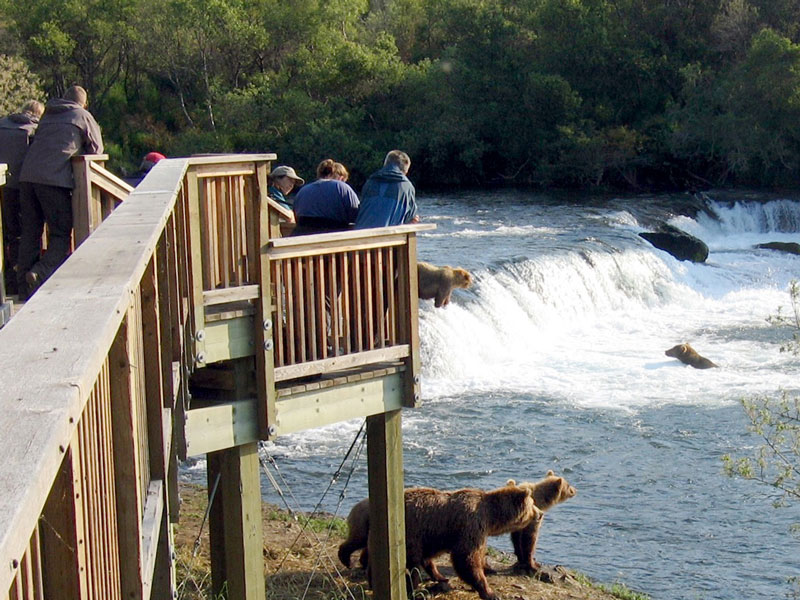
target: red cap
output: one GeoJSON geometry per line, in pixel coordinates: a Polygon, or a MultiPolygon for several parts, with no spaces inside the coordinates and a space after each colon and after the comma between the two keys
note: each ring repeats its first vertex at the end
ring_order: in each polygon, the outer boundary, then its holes
{"type": "Polygon", "coordinates": [[[161,160],[166,158],[164,155],[158,152],[150,152],[146,154],[143,160],[154,164],[161,160]]]}

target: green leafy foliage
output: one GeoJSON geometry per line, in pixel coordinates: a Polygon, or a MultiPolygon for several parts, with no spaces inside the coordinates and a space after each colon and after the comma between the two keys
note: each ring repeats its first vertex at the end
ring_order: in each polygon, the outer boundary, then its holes
{"type": "Polygon", "coordinates": [[[30,71],[25,63],[21,59],[0,54],[0,114],[16,113],[27,100],[41,100],[43,96],[38,77],[30,71]]]}
{"type": "Polygon", "coordinates": [[[231,151],[277,152],[280,160],[310,173],[319,159],[331,156],[349,165],[356,184],[378,165],[386,150],[400,146],[413,156],[412,178],[424,185],[649,186],[733,183],[796,184],[800,176],[800,57],[795,0],[691,0],[667,3],[657,0],[145,0],[0,0],[0,51],[27,62],[48,95],[57,95],[74,82],[88,89],[92,109],[113,149],[111,167],[137,164],[143,153],[156,149],[169,155],[231,151]]]}

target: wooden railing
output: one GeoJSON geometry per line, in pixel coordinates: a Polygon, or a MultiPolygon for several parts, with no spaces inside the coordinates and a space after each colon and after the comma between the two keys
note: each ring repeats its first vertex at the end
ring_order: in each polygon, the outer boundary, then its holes
{"type": "Polygon", "coordinates": [[[416,255],[415,232],[432,227],[416,225],[276,239],[271,241],[269,253],[274,307],[275,377],[276,381],[328,372],[341,368],[403,359],[409,356],[417,341],[416,255]]]}
{"type": "Polygon", "coordinates": [[[406,595],[402,579],[402,468],[399,413],[401,407],[415,405],[419,397],[419,346],[417,322],[416,232],[431,226],[418,225],[280,239],[288,214],[267,197],[267,176],[274,154],[162,159],[121,205],[122,186],[89,159],[84,160],[86,179],[85,221],[92,233],[0,332],[0,489],[0,598],[32,600],[38,598],[168,598],[175,588],[170,524],[178,520],[177,459],[187,453],[184,424],[190,422],[190,377],[214,363],[228,361],[242,369],[244,386],[236,390],[237,400],[249,406],[248,435],[206,448],[210,464],[227,465],[220,486],[229,492],[224,504],[224,536],[214,538],[224,547],[231,598],[263,598],[262,544],[245,517],[260,510],[256,440],[353,416],[368,417],[370,493],[376,513],[370,518],[383,551],[370,557],[378,580],[392,581],[393,599],[406,595]],[[277,399],[278,383],[360,367],[377,367],[388,362],[401,363],[389,374],[375,376],[366,398],[342,384],[335,408],[319,418],[321,395],[297,393],[277,399]]]}
{"type": "MultiPolygon", "coordinates": [[[[197,176],[206,166],[183,158],[159,163],[141,185],[72,255],[0,332],[0,409],[4,415],[0,426],[0,582],[9,599],[60,598],[167,598],[174,588],[169,522],[177,518],[176,446],[182,434],[172,423],[181,423],[188,400],[188,375],[195,367],[196,308],[194,288],[201,286],[200,239],[196,232],[192,199],[198,198],[197,176]]],[[[216,158],[226,167],[245,162],[250,172],[267,171],[272,155],[216,158]]],[[[250,188],[258,187],[251,176],[250,188]]]]}

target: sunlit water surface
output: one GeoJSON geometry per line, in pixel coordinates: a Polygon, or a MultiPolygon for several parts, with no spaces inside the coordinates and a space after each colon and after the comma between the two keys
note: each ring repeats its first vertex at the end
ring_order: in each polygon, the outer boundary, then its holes
{"type": "MultiPolygon", "coordinates": [[[[559,198],[508,192],[458,195],[422,195],[421,212],[437,229],[419,236],[419,259],[468,268],[476,279],[472,289],[455,291],[451,305],[441,310],[424,301],[420,315],[423,373],[423,406],[403,414],[405,484],[444,488],[501,486],[509,478],[535,481],[552,468],[578,488],[578,496],[548,513],[537,550],[538,561],[572,567],[604,582],[620,581],[659,600],[782,598],[791,590],[786,579],[797,574],[800,545],[788,530],[800,517],[797,506],[775,510],[767,488],[723,475],[722,454],[750,454],[760,441],[748,432],[740,398],[798,388],[798,359],[778,349],[787,334],[768,325],[766,318],[788,304],[787,284],[800,274],[800,257],[753,247],[767,241],[800,241],[800,203],[781,197],[742,202],[714,201],[712,215],[670,218],[671,223],[703,239],[711,250],[706,264],[681,263],[637,236],[660,215],[668,215],[675,196],[611,199],[559,198]],[[665,349],[687,341],[721,368],[697,371],[663,355],[665,349]]],[[[366,494],[366,457],[362,453],[349,480],[350,465],[328,493],[322,496],[362,423],[352,421],[279,439],[264,448],[278,467],[281,488],[291,491],[302,510],[321,509],[342,514],[366,494]]],[[[186,464],[184,477],[202,478],[204,462],[186,464]]],[[[264,498],[275,504],[283,503],[265,477],[264,498]]],[[[492,538],[491,545],[511,551],[507,538],[492,538]]]]}

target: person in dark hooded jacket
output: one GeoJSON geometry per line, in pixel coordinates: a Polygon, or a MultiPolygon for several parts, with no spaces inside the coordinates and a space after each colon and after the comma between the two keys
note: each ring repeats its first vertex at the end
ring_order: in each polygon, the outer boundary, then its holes
{"type": "Polygon", "coordinates": [[[19,174],[23,161],[44,109],[42,103],[36,100],[30,100],[23,105],[18,113],[11,114],[0,120],[0,163],[7,164],[6,183],[2,191],[2,216],[5,287],[8,294],[17,294],[17,280],[15,270],[18,258],[18,251],[21,232],[19,186],[19,174]]]}
{"type": "Polygon", "coordinates": [[[45,281],[68,256],[72,229],[72,214],[71,197],[74,186],[71,158],[79,154],[98,154],[104,152],[100,128],[93,116],[86,109],[88,102],[86,91],[81,86],[72,86],[65,93],[62,99],[51,99],[47,104],[36,134],[23,163],[20,177],[22,228],[17,275],[21,296],[28,296],[45,281]],[[45,222],[48,227],[48,247],[43,256],[39,257],[39,243],[45,222]],[[27,285],[26,293],[22,290],[27,285]]]}
{"type": "Polygon", "coordinates": [[[384,161],[384,166],[369,177],[363,188],[358,215],[355,224],[356,229],[390,226],[418,222],[417,207],[415,199],[415,188],[406,175],[410,167],[410,158],[404,151],[392,150],[387,155],[384,161]]]}

